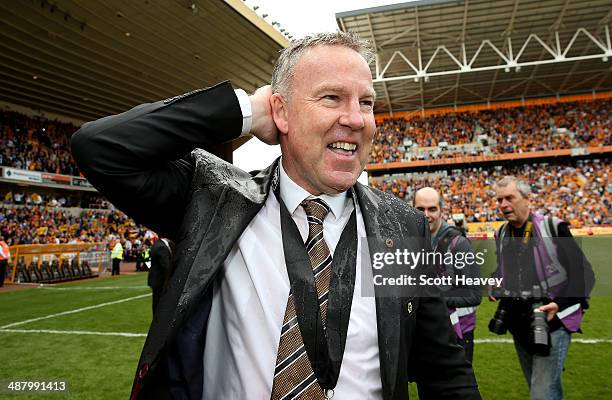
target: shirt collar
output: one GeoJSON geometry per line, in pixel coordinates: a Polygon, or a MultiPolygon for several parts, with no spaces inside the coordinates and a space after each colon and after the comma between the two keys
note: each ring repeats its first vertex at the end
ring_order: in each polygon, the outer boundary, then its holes
{"type": "Polygon", "coordinates": [[[328,204],[335,219],[340,217],[350,199],[346,192],[332,195],[328,194],[322,194],[318,196],[314,196],[293,181],[286,173],[282,164],[282,157],[280,161],[280,194],[290,214],[293,214],[300,205],[303,200],[308,199],[320,198],[328,204]]]}

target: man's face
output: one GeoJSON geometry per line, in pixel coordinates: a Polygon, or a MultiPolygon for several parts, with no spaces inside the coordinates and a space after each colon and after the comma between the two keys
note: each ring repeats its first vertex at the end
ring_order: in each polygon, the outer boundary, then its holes
{"type": "Polygon", "coordinates": [[[430,232],[433,234],[437,233],[441,225],[442,221],[442,215],[441,210],[439,206],[439,198],[437,194],[433,192],[419,192],[415,197],[414,204],[416,208],[424,213],[429,223],[430,228],[430,232]]]}
{"type": "Polygon", "coordinates": [[[529,214],[529,201],[519,191],[515,182],[511,182],[504,187],[498,187],[496,191],[496,197],[498,206],[500,211],[504,217],[506,219],[514,226],[519,227],[523,225],[527,219],[529,214]]]}
{"type": "Polygon", "coordinates": [[[375,94],[368,64],[358,53],[346,47],[320,45],[306,51],[296,65],[289,99],[276,99],[281,106],[275,110],[275,120],[280,132],[280,140],[283,157],[283,165],[287,173],[295,182],[313,195],[324,193],[331,194],[347,191],[355,183],[367,162],[375,129],[373,106],[375,94]]]}

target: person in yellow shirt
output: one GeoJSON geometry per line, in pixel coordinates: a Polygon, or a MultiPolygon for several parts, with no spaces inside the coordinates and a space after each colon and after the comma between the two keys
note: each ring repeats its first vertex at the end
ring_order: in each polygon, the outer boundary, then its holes
{"type": "Polygon", "coordinates": [[[120,275],[120,264],[123,258],[123,254],[122,239],[116,239],[113,249],[111,253],[112,267],[111,275],[120,275]]]}

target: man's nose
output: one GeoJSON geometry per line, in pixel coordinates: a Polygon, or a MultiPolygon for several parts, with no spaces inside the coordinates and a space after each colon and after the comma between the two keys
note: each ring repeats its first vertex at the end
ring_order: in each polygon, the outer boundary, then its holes
{"type": "Polygon", "coordinates": [[[354,130],[362,129],[365,125],[365,121],[364,116],[361,109],[361,105],[359,101],[350,101],[345,108],[338,122],[342,125],[347,126],[354,130]]]}

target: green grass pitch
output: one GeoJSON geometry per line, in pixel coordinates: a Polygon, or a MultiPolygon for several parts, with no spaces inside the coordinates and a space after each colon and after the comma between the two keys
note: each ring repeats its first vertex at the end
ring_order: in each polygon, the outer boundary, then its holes
{"type": "MultiPolygon", "coordinates": [[[[58,285],[52,288],[40,288],[0,293],[0,382],[35,380],[39,381],[62,380],[68,382],[68,393],[48,393],[43,398],[56,399],[111,400],[128,398],[133,376],[151,317],[151,304],[150,291],[146,286],[146,275],[140,274],[58,285]],[[70,330],[71,334],[55,332],[70,330]]],[[[599,339],[605,341],[596,343],[572,343],[570,349],[563,378],[566,399],[612,399],[612,320],[612,266],[611,259],[612,237],[584,237],[582,245],[594,267],[598,281],[583,327],[584,334],[573,335],[573,339],[599,339]]],[[[527,388],[514,352],[513,345],[509,343],[476,343],[475,348],[474,370],[484,399],[524,400],[528,398],[527,388]]],[[[490,334],[486,326],[497,305],[484,300],[479,308],[476,339],[511,339],[508,335],[501,337],[490,334]]],[[[10,394],[0,391],[0,399],[41,399],[40,394],[10,394]]],[[[415,389],[411,384],[411,398],[418,398],[415,389]]],[[[489,247],[490,243],[483,242],[476,245],[489,247]]]]}

